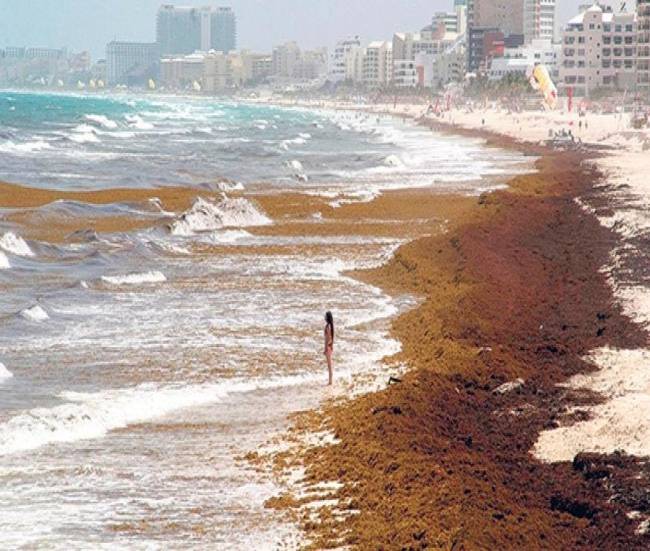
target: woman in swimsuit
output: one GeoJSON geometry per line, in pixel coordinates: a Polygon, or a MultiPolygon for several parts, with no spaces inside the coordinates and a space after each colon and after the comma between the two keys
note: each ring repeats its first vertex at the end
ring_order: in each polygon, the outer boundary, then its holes
{"type": "Polygon", "coordinates": [[[333,385],[333,376],[332,359],[334,343],[334,322],[332,313],[328,311],[325,316],[326,325],[324,331],[324,353],[327,363],[329,375],[329,385],[333,385]]]}

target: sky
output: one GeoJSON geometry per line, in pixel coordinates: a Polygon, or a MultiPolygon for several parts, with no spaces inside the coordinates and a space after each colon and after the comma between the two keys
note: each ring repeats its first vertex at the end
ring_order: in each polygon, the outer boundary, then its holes
{"type": "MultiPolygon", "coordinates": [[[[105,45],[112,40],[155,41],[155,14],[161,3],[175,3],[179,5],[230,5],[238,16],[239,47],[269,53],[274,45],[294,39],[304,48],[331,47],[338,39],[357,34],[365,41],[391,39],[394,31],[417,31],[429,23],[434,12],[450,9],[454,0],[225,0],[215,2],[210,0],[93,0],[0,0],[0,47],[8,46],[67,47],[73,51],[90,50],[94,60],[104,56],[105,45]]],[[[586,0],[557,0],[561,21],[567,21],[586,0]]]]}

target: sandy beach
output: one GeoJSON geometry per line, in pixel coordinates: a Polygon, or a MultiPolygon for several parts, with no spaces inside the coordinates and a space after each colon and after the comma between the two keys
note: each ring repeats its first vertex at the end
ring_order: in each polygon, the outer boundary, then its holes
{"type": "MultiPolygon", "coordinates": [[[[154,442],[160,457],[171,457],[170,478],[159,490],[164,497],[170,484],[193,484],[197,460],[212,488],[227,488],[227,517],[247,528],[236,531],[214,522],[225,510],[207,495],[163,515],[155,507],[99,525],[122,543],[165,537],[168,541],[224,542],[260,527],[260,541],[274,541],[279,548],[538,549],[648,548],[650,516],[646,478],[650,422],[637,422],[638,410],[650,402],[650,383],[640,366],[648,365],[647,292],[642,279],[646,197],[644,169],[649,132],[626,130],[627,121],[616,115],[512,114],[492,108],[425,118],[426,105],[354,105],[346,103],[284,101],[281,105],[410,120],[420,125],[419,141],[431,136],[454,137],[444,148],[472,144],[487,158],[502,158],[516,176],[483,176],[464,185],[496,190],[482,193],[447,192],[445,187],[395,187],[364,195],[341,188],[307,190],[232,185],[225,196],[216,186],[185,186],[74,191],[0,183],[3,223],[13,231],[13,252],[33,248],[68,262],[80,246],[89,263],[88,278],[65,283],[78,300],[110,291],[114,308],[142,296],[187,318],[202,314],[186,326],[168,326],[162,316],[138,322],[163,340],[179,332],[178,357],[138,355],[139,343],[132,351],[135,367],[101,373],[125,404],[163,398],[158,415],[139,414],[107,427],[108,451],[119,456],[130,439],[141,439],[143,450],[154,442]],[[310,317],[327,301],[339,301],[349,318],[342,326],[341,354],[334,391],[323,392],[310,317]],[[269,315],[298,316],[278,334],[274,326],[260,326],[266,316],[246,318],[266,296],[269,315]],[[545,145],[550,132],[571,129],[585,147],[558,151],[545,145]],[[224,303],[220,316],[230,316],[228,300],[234,300],[233,328],[213,320],[218,296],[224,303]],[[108,274],[101,263],[116,249],[127,257],[108,274]],[[192,411],[165,416],[170,399],[192,411]],[[234,390],[213,402],[231,376],[234,390]],[[186,467],[186,477],[176,477],[176,459],[186,467]],[[228,466],[225,482],[210,470],[228,466]],[[255,483],[252,500],[237,493],[255,483]],[[172,433],[195,453],[174,446],[172,433]],[[267,381],[269,365],[277,366],[276,380],[267,381]],[[246,436],[235,446],[229,438],[240,431],[246,436]],[[244,364],[247,370],[244,384],[236,377],[244,364]],[[169,373],[182,376],[169,387],[169,373]],[[65,217],[50,208],[63,204],[65,217]],[[223,366],[231,353],[239,360],[223,366]],[[285,302],[276,315],[277,297],[285,302]],[[254,413],[268,408],[263,420],[254,413]]],[[[45,301],[16,315],[58,315],[62,306],[45,301]]],[[[282,155],[292,155],[285,138],[277,142],[282,155]]],[[[11,261],[31,268],[30,260],[14,255],[11,261]]],[[[83,420],[96,414],[94,409],[72,416],[83,420]]],[[[352,121],[344,114],[333,131],[352,121]]],[[[95,383],[95,371],[82,374],[95,383]]]]}
{"type": "Polygon", "coordinates": [[[642,265],[644,260],[633,254],[619,256],[630,221],[614,209],[629,203],[632,214],[643,206],[649,132],[629,130],[627,116],[588,114],[585,118],[559,113],[511,113],[489,109],[472,113],[456,110],[439,117],[421,117],[426,106],[378,105],[370,107],[328,102],[318,106],[330,109],[353,109],[414,118],[436,130],[483,137],[491,144],[539,156],[536,173],[511,179],[509,190],[486,194],[458,219],[449,233],[420,239],[401,248],[387,267],[359,276],[394,293],[407,291],[426,299],[420,307],[400,317],[392,326],[404,349],[397,359],[409,368],[403,379],[382,391],[331,406],[296,423],[295,433],[326,430],[335,442],[320,446],[297,446],[292,452],[271,458],[280,474],[304,469],[303,489],[269,502],[269,506],[289,510],[299,518],[313,549],[338,546],[360,548],[523,548],[538,549],[647,548],[646,484],[647,424],[637,414],[649,398],[646,376],[648,337],[641,307],[648,295],[634,282],[612,277],[618,263],[642,265]],[[550,131],[571,130],[586,146],[580,151],[554,151],[544,146],[550,131]]]}

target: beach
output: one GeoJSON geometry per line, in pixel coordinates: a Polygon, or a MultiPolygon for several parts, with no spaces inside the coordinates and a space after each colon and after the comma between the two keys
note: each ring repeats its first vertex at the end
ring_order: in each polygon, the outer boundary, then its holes
{"type": "MultiPolygon", "coordinates": [[[[0,474],[6,482],[7,540],[64,549],[70,542],[150,548],[164,541],[179,548],[228,545],[230,549],[267,548],[646,548],[648,523],[645,451],[647,423],[636,420],[648,396],[643,369],[648,349],[645,238],[647,198],[643,166],[647,133],[628,131],[617,115],[587,115],[588,126],[577,133],[578,115],[506,112],[491,108],[424,117],[427,105],[361,105],[339,102],[218,103],[196,100],[126,98],[89,104],[83,99],[64,99],[72,114],[23,137],[16,129],[0,174],[6,179],[25,165],[24,180],[0,185],[0,279],[6,323],[1,347],[0,474]],[[332,308],[337,324],[334,389],[327,389],[322,350],[322,315],[332,308]],[[550,130],[572,129],[583,142],[583,148],[554,149],[546,145],[550,130]],[[48,162],[67,171],[37,171],[48,162]],[[74,485],[76,498],[57,507],[74,485]],[[137,154],[123,155],[125,138],[137,154]]],[[[56,102],[60,98],[29,96],[9,103],[56,102]]]]}
{"type": "Polygon", "coordinates": [[[394,117],[373,118],[356,112],[249,105],[198,98],[63,95],[10,92],[0,94],[0,107],[7,127],[0,174],[0,280],[3,323],[0,356],[0,475],[5,483],[0,496],[7,545],[27,544],[57,549],[88,545],[151,549],[164,543],[180,548],[227,545],[231,549],[298,547],[303,537],[298,525],[264,504],[282,491],[273,472],[265,474],[246,458],[272,438],[280,449],[292,414],[318,409],[322,402],[383,388],[388,357],[391,373],[398,377],[407,366],[396,358],[402,347],[390,330],[391,320],[418,305],[420,298],[407,291],[391,294],[357,276],[358,271],[383,266],[400,246],[417,238],[451,231],[484,191],[502,188],[509,177],[530,171],[531,159],[511,150],[485,147],[483,140],[444,135],[394,117]],[[323,313],[330,308],[337,314],[336,385],[328,390],[321,348],[323,313]],[[25,127],[23,113],[37,112],[25,127]]]}
{"type": "Polygon", "coordinates": [[[489,109],[472,113],[454,112],[439,117],[419,118],[426,106],[382,106],[358,108],[415,117],[436,129],[485,138],[491,143],[540,157],[534,173],[511,180],[509,190],[493,192],[482,197],[454,231],[402,246],[387,267],[361,276],[392,292],[408,291],[425,298],[423,305],[396,320],[392,330],[404,347],[399,359],[411,368],[402,379],[385,390],[326,408],[323,414],[297,424],[296,431],[328,430],[334,442],[323,446],[297,446],[293,455],[276,457],[276,469],[305,469],[304,488],[268,505],[298,511],[313,548],[348,546],[359,548],[527,548],[536,549],[647,548],[646,426],[647,300],[643,243],[647,198],[643,174],[648,132],[628,131],[618,115],[587,115],[588,126],[580,137],[587,146],[578,151],[554,151],[543,146],[551,131],[577,129],[579,118],[558,114],[510,114],[489,109]]]}

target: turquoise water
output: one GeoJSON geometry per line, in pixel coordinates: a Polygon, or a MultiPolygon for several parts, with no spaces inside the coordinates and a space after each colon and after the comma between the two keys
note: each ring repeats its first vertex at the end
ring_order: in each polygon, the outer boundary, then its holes
{"type": "Polygon", "coordinates": [[[483,158],[480,144],[440,137],[433,141],[429,132],[405,128],[388,119],[378,121],[366,116],[238,104],[202,98],[61,95],[8,92],[0,92],[0,180],[35,186],[69,189],[94,189],[110,187],[205,186],[226,179],[248,184],[272,185],[279,189],[295,188],[298,181],[307,189],[321,190],[323,183],[355,194],[398,186],[445,184],[479,178],[495,172],[494,162],[483,158]]]}

